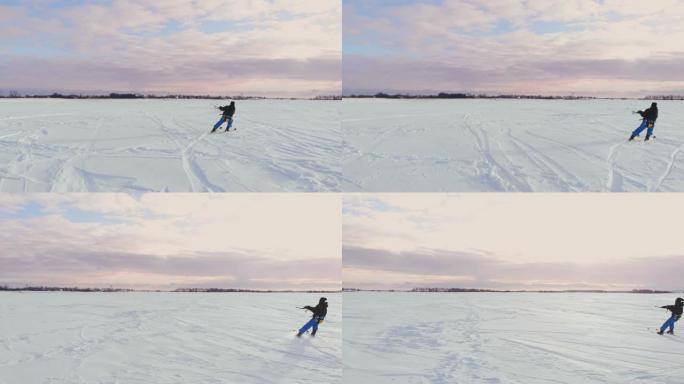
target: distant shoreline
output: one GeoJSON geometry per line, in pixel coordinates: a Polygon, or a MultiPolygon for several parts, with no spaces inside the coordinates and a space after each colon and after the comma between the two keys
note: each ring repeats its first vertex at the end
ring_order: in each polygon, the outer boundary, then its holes
{"type": "Polygon", "coordinates": [[[141,94],[135,93],[112,93],[103,95],[91,94],[71,94],[53,93],[48,95],[44,94],[22,95],[17,93],[6,96],[0,95],[0,99],[78,99],[95,100],[106,99],[104,100],[114,99],[118,100],[125,99],[150,99],[154,100],[161,99],[181,99],[185,100],[189,99],[208,100],[307,100],[324,101],[341,100],[343,96],[335,95],[322,95],[310,97],[277,97],[255,96],[222,96],[200,95],[183,95],[185,94],[169,95],[141,94]]]}
{"type": "Polygon", "coordinates": [[[401,290],[397,289],[369,289],[343,288],[342,292],[348,293],[359,292],[377,292],[400,293],[617,293],[640,294],[673,294],[682,293],[679,291],[657,290],[650,290],[646,289],[640,290],[503,290],[481,289],[453,288],[417,288],[401,290]]]}
{"type": "Polygon", "coordinates": [[[684,96],[680,95],[655,95],[639,97],[615,97],[581,96],[567,95],[563,96],[557,95],[552,95],[548,96],[542,95],[512,94],[486,95],[488,94],[457,93],[419,94],[389,94],[381,92],[374,94],[355,94],[343,95],[341,99],[405,99],[450,100],[473,99],[521,99],[544,100],[665,100],[684,101],[684,96]]]}
{"type": "Polygon", "coordinates": [[[343,290],[265,290],[243,289],[202,288],[181,288],[169,290],[141,289],[111,288],[91,288],[69,287],[47,287],[33,286],[17,288],[12,288],[5,286],[0,286],[0,292],[71,292],[94,293],[116,293],[129,292],[142,293],[146,292],[165,293],[341,293],[343,290]]]}

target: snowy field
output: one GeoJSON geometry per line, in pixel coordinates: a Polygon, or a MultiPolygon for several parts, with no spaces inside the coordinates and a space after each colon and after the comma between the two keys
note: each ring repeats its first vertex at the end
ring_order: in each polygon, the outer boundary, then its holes
{"type": "Polygon", "coordinates": [[[641,123],[631,111],[647,109],[651,102],[634,100],[553,101],[535,100],[401,100],[344,99],[342,107],[344,144],[342,160],[344,179],[341,189],[348,191],[680,191],[684,190],[684,102],[659,101],[660,116],[655,129],[656,141],[626,143],[629,134],[641,123]]]}
{"type": "Polygon", "coordinates": [[[202,100],[103,100],[9,99],[0,101],[0,192],[29,191],[35,192],[54,191],[65,192],[86,191],[127,192],[150,191],[194,192],[203,191],[336,191],[340,189],[341,167],[340,102],[271,100],[236,101],[235,132],[208,134],[220,115],[213,105],[224,101],[202,100]]]}
{"type": "Polygon", "coordinates": [[[154,293],[56,293],[0,293],[0,384],[27,383],[259,383],[340,383],[342,379],[341,294],[325,294],[330,303],[329,314],[315,338],[307,336],[297,339],[294,331],[311,317],[295,306],[316,305],[320,294],[154,293]]]}
{"type": "Polygon", "coordinates": [[[684,375],[684,329],[675,329],[676,336],[658,336],[655,331],[668,316],[665,311],[654,306],[673,304],[676,295],[598,294],[451,293],[344,293],[344,382],[349,384],[420,383],[518,383],[522,384],[539,383],[682,383],[684,375]]]}

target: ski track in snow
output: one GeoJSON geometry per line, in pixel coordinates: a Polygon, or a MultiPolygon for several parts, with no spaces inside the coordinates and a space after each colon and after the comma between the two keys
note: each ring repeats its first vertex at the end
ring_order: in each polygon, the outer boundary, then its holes
{"type": "Polygon", "coordinates": [[[655,334],[655,329],[668,317],[664,311],[654,309],[652,305],[673,302],[674,295],[599,294],[453,293],[381,293],[360,292],[344,294],[344,383],[375,384],[395,383],[527,383],[677,383],[684,369],[679,362],[684,356],[682,334],[667,337],[655,334]]]}
{"type": "Polygon", "coordinates": [[[342,149],[339,119],[339,103],[306,101],[239,101],[233,131],[209,133],[218,115],[210,103],[191,100],[82,101],[22,100],[0,100],[0,192],[94,192],[99,191],[116,192],[165,191],[173,192],[284,191],[339,191],[341,180],[340,154],[342,149]],[[55,112],[30,114],[34,110],[55,112]]]}
{"type": "Polygon", "coordinates": [[[317,302],[319,294],[232,294],[136,293],[2,293],[2,312],[0,318],[0,383],[105,383],[188,383],[192,382],[225,383],[342,383],[341,316],[341,294],[326,294],[332,307],[316,338],[307,337],[296,338],[293,331],[309,319],[310,315],[294,307],[317,302]]]}
{"type": "Polygon", "coordinates": [[[553,101],[533,100],[369,100],[345,99],[342,103],[344,145],[342,153],[343,187],[345,191],[385,192],[484,191],[528,191],[563,192],[602,191],[684,191],[684,175],[678,149],[684,144],[684,132],[677,125],[684,120],[684,111],[677,102],[662,102],[662,115],[656,126],[656,139],[649,142],[625,140],[637,123],[629,112],[645,103],[638,100],[553,101]]]}
{"type": "Polygon", "coordinates": [[[671,173],[675,165],[677,156],[681,151],[684,147],[684,143],[675,149],[671,154],[669,160],[665,169],[659,177],[656,182],[653,186],[649,188],[649,192],[655,191],[659,190],[659,189],[665,180],[671,173]]]}
{"type": "Polygon", "coordinates": [[[622,141],[609,147],[607,159],[608,165],[608,173],[606,185],[606,189],[611,192],[618,192],[622,191],[622,182],[623,178],[621,174],[616,171],[615,161],[615,157],[619,148],[623,146],[626,142],[622,141]]]}

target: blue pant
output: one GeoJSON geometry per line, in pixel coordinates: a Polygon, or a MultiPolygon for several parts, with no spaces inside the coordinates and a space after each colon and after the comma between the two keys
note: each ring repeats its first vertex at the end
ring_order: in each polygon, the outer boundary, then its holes
{"type": "Polygon", "coordinates": [[[311,328],[312,328],[314,333],[317,331],[319,320],[318,318],[312,318],[311,320],[307,322],[304,326],[299,329],[298,333],[301,334],[305,333],[305,332],[311,328]]]}
{"type": "Polygon", "coordinates": [[[668,328],[669,328],[669,331],[673,331],[675,322],[680,318],[677,317],[679,316],[673,315],[661,326],[660,331],[663,332],[668,328]]]}
{"type": "MultiPolygon", "coordinates": [[[[639,135],[643,130],[647,128],[648,122],[648,121],[644,119],[640,125],[640,126],[635,129],[632,134],[632,136],[639,136],[639,135]]],[[[653,126],[648,128],[647,131],[647,136],[651,136],[652,135],[655,123],[653,123],[653,126]]]]}
{"type": "MultiPolygon", "coordinates": [[[[225,118],[222,116],[218,122],[214,125],[212,132],[216,130],[225,122],[226,122],[226,118],[225,118]]],[[[227,122],[228,122],[226,130],[230,129],[232,126],[233,121],[232,117],[228,117],[227,122]]]]}

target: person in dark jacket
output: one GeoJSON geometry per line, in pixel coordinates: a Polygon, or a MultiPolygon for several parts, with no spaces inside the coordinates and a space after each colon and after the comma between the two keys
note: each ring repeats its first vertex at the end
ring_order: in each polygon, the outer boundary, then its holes
{"type": "Polygon", "coordinates": [[[302,308],[313,312],[312,319],[305,324],[302,328],[300,328],[296,336],[299,337],[309,329],[312,328],[311,336],[315,336],[319,324],[323,322],[324,319],[327,314],[327,309],[328,305],[326,297],[321,297],[318,304],[314,307],[308,306],[302,308]]]}
{"type": "Polygon", "coordinates": [[[662,325],[660,329],[657,333],[661,335],[664,333],[665,329],[670,329],[666,332],[669,334],[674,334],[674,326],[675,322],[681,318],[683,310],[684,304],[684,300],[680,296],[676,300],[674,305],[668,305],[659,307],[664,308],[672,313],[671,317],[662,325]]]}
{"type": "Polygon", "coordinates": [[[644,111],[636,111],[643,119],[641,124],[632,133],[629,139],[630,141],[637,137],[645,129],[647,129],[645,140],[649,140],[652,135],[655,123],[658,117],[658,112],[657,103],[653,102],[649,108],[644,111]]]}
{"type": "Polygon", "coordinates": [[[211,132],[213,133],[215,131],[225,122],[227,122],[226,132],[229,131],[232,126],[233,120],[233,116],[235,113],[235,102],[231,101],[230,105],[218,107],[219,110],[222,111],[222,115],[220,119],[214,126],[211,132]]]}

